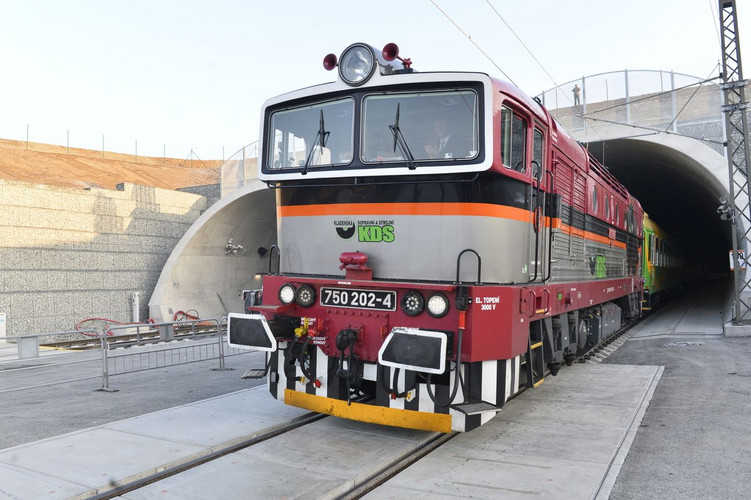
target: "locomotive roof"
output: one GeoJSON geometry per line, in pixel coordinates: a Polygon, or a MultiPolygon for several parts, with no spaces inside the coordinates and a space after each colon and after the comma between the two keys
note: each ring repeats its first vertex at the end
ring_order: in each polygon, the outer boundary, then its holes
{"type": "Polygon", "coordinates": [[[497,89],[505,94],[509,95],[524,103],[526,107],[534,113],[537,118],[546,122],[552,121],[552,119],[543,106],[520,89],[514,85],[506,81],[490,77],[493,84],[497,89]]]}

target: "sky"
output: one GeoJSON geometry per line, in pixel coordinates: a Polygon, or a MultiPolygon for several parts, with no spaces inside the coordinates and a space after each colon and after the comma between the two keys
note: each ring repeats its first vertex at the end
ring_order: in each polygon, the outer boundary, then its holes
{"type": "MultiPolygon", "coordinates": [[[[388,42],[398,43],[402,56],[411,58],[416,71],[479,71],[510,80],[531,96],[583,76],[627,69],[667,70],[703,77],[717,76],[721,55],[717,0],[528,0],[362,0],[128,0],[0,0],[0,137],[142,155],[183,158],[224,159],[258,138],[261,105],[266,99],[296,89],[334,80],[336,75],[323,69],[322,60],[327,53],[339,54],[350,44],[363,41],[381,49],[388,42]]],[[[736,0],[743,62],[751,60],[751,1],[736,0]]]]}

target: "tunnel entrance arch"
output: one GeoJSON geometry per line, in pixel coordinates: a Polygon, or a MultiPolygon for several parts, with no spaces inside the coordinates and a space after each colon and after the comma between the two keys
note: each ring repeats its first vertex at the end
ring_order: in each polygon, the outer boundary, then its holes
{"type": "Polygon", "coordinates": [[[615,139],[599,142],[590,142],[588,146],[593,155],[603,162],[639,201],[652,219],[679,240],[694,261],[702,266],[709,275],[728,272],[728,250],[732,248],[731,223],[721,220],[717,211],[720,197],[728,197],[728,178],[726,161],[723,156],[696,140],[672,135],[661,134],[637,138],[615,139]]]}
{"type": "Polygon", "coordinates": [[[248,183],[221,199],[202,214],[184,235],[169,257],[162,271],[149,303],[150,317],[158,322],[172,321],[175,313],[185,311],[204,318],[217,318],[232,312],[240,312],[244,309],[241,294],[244,289],[260,288],[260,273],[268,270],[269,256],[267,252],[276,241],[276,217],[275,192],[256,179],[248,183]]]}

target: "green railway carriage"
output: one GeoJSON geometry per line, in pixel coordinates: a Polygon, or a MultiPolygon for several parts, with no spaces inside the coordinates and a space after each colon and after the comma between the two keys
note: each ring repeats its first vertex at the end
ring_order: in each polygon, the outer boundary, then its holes
{"type": "Polygon", "coordinates": [[[643,309],[647,310],[659,304],[660,298],[670,290],[687,281],[688,277],[685,268],[685,263],[680,251],[680,247],[674,239],[651,219],[645,211],[643,219],[643,230],[642,273],[644,280],[644,294],[643,309]]]}

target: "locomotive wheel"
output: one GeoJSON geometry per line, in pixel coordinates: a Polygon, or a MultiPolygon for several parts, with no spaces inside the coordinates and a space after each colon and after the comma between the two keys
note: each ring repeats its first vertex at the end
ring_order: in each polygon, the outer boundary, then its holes
{"type": "Polygon", "coordinates": [[[564,356],[564,360],[567,366],[572,366],[573,363],[576,359],[576,355],[571,354],[564,356]]]}
{"type": "Polygon", "coordinates": [[[548,367],[552,376],[556,376],[561,367],[561,363],[557,362],[553,363],[548,364],[548,367]]]}

